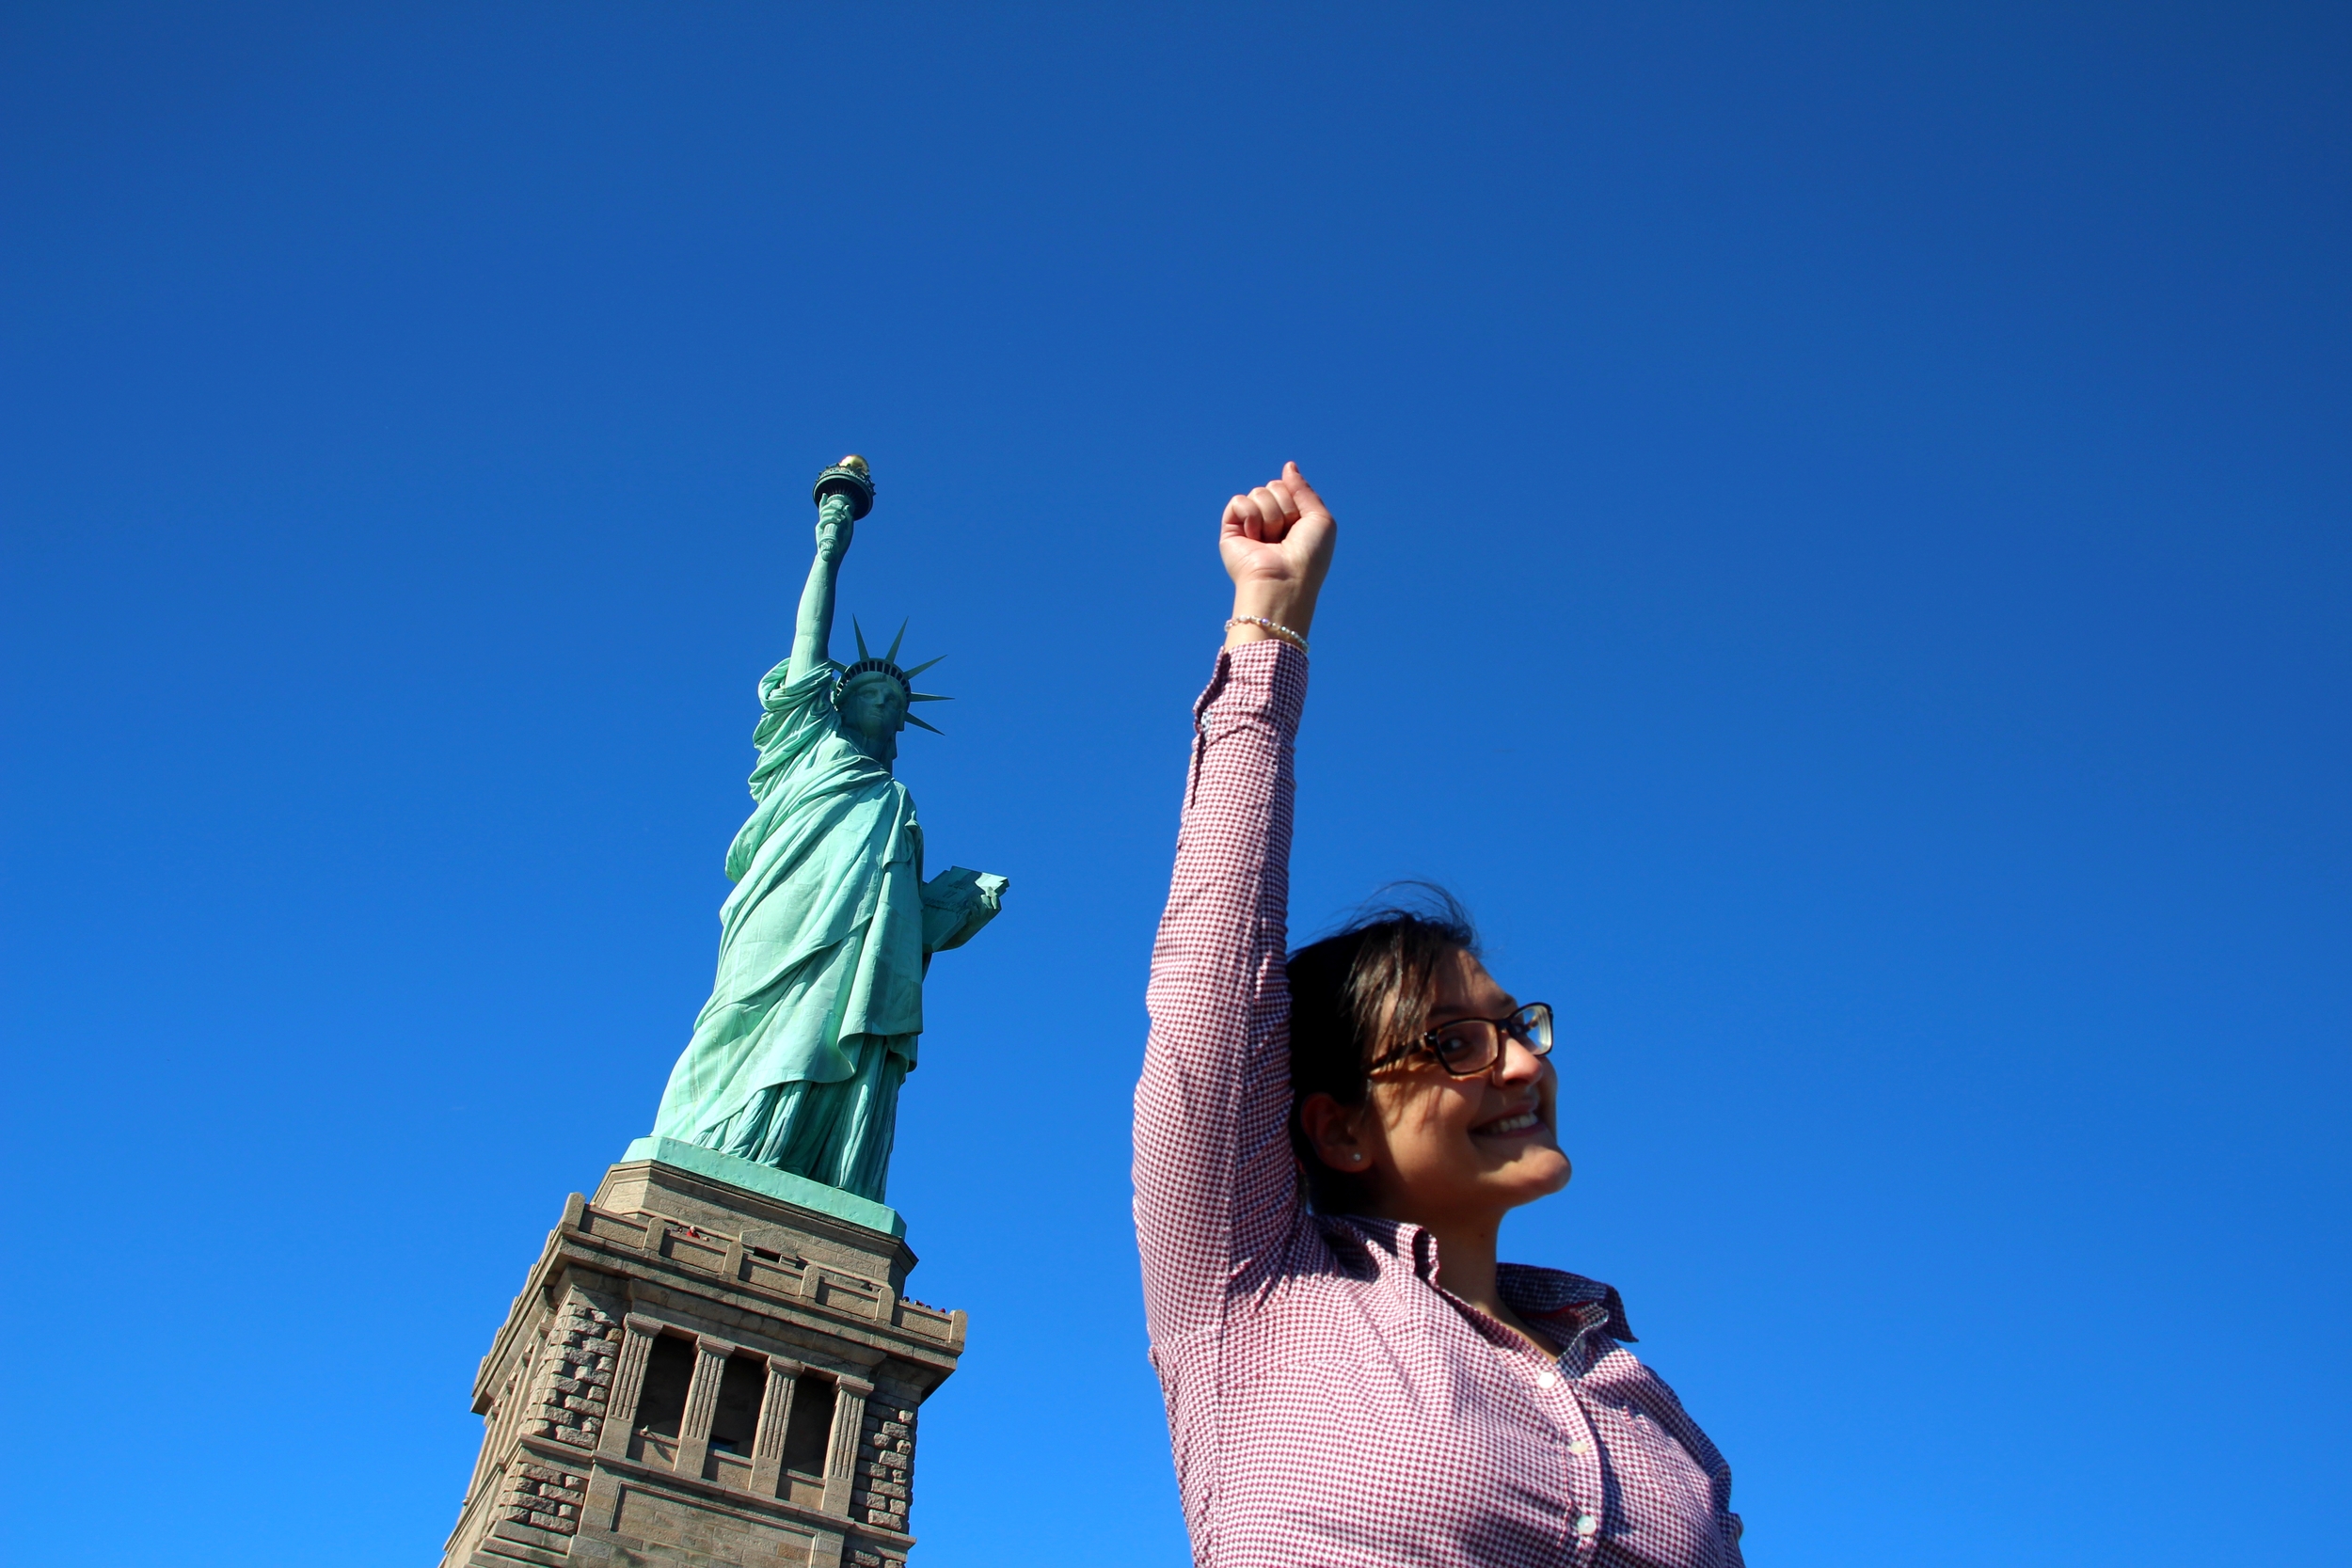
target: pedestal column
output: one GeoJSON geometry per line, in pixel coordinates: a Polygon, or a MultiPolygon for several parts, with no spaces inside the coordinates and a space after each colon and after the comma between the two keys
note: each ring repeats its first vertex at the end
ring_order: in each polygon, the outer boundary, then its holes
{"type": "Polygon", "coordinates": [[[703,1335],[696,1341],[697,1354],[680,1432],[680,1444],[675,1466],[676,1474],[702,1478],[707,1462],[709,1440],[726,1362],[736,1350],[736,1345],[703,1335]]]}
{"type": "Polygon", "coordinates": [[[660,1325],[653,1321],[631,1313],[624,1321],[625,1337],[615,1370],[597,1448],[600,1453],[625,1455],[636,1422],[647,1357],[660,1325]]]}
{"type": "Polygon", "coordinates": [[[876,1386],[870,1382],[843,1374],[838,1377],[834,1423],[828,1444],[822,1510],[828,1513],[848,1514],[866,1402],[876,1386]]]}
{"type": "Polygon", "coordinates": [[[771,1354],[767,1358],[768,1381],[755,1440],[752,1491],[762,1497],[775,1497],[780,1492],[783,1449],[798,1379],[804,1365],[794,1359],[771,1354]]]}

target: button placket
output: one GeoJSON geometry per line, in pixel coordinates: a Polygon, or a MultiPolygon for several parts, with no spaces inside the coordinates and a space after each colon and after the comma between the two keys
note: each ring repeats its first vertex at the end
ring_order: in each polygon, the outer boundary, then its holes
{"type": "Polygon", "coordinates": [[[1583,1400],[1576,1394],[1573,1378],[1564,1370],[1565,1355],[1539,1381],[1548,1390],[1556,1391],[1564,1407],[1554,1417],[1572,1434],[1565,1447],[1569,1457],[1567,1495],[1569,1546],[1582,1556],[1589,1556],[1598,1545],[1598,1518],[1592,1509],[1575,1499],[1598,1497],[1603,1491],[1597,1428],[1583,1400]]]}

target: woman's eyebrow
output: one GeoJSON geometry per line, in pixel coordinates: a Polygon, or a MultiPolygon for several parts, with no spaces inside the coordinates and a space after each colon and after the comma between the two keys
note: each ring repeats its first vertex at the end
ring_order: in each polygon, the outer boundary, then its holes
{"type": "Polygon", "coordinates": [[[1427,1016],[1428,1028],[1436,1028],[1447,1023],[1474,1019],[1490,1022],[1501,1019],[1506,1019],[1518,1010],[1519,1005],[1509,993],[1503,993],[1502,1010],[1494,1013],[1486,1013],[1472,1006],[1446,1006],[1435,1007],[1427,1016]]]}

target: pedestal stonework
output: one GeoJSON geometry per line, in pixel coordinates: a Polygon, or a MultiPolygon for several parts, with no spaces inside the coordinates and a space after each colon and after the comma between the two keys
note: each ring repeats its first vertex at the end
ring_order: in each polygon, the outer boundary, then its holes
{"type": "Polygon", "coordinates": [[[915,1262],[892,1210],[806,1184],[788,1186],[764,1168],[696,1148],[691,1155],[643,1141],[607,1173],[593,1200],[573,1195],[476,1376],[473,1408],[485,1418],[485,1440],[442,1568],[799,1565],[853,1568],[903,1564],[914,1541],[908,1528],[917,1410],[957,1365],[966,1318],[904,1298],[903,1280],[915,1262]],[[789,1191],[824,1207],[787,1201],[789,1191]]]}

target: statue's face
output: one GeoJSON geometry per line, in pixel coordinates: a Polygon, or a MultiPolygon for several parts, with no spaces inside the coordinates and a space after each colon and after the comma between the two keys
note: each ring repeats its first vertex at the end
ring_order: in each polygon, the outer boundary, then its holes
{"type": "Polygon", "coordinates": [[[844,728],[877,738],[895,733],[903,726],[907,706],[905,690],[889,675],[876,672],[861,674],[848,684],[840,694],[838,708],[844,728]]]}

